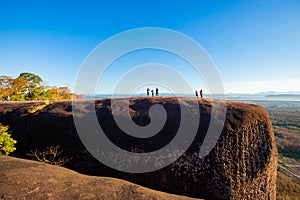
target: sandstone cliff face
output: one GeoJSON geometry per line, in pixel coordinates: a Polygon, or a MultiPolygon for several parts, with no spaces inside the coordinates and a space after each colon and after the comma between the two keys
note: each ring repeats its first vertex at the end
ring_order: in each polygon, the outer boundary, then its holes
{"type": "MultiPolygon", "coordinates": [[[[33,113],[28,113],[28,109],[35,103],[25,103],[21,105],[17,103],[0,104],[0,122],[11,127],[12,135],[17,141],[17,156],[24,157],[30,150],[58,144],[65,148],[67,155],[73,158],[67,167],[86,174],[109,176],[120,178],[151,188],[176,194],[207,199],[276,199],[276,182],[277,152],[271,123],[265,110],[261,106],[227,101],[227,110],[224,128],[216,145],[206,157],[202,158],[198,156],[199,148],[202,144],[211,119],[211,100],[203,99],[199,101],[200,116],[199,129],[193,142],[184,155],[170,165],[157,171],[138,174],[120,172],[103,165],[89,154],[79,139],[74,125],[71,102],[57,102],[33,113]]],[[[96,112],[100,125],[110,140],[123,149],[130,150],[134,149],[138,152],[150,152],[162,147],[174,138],[180,123],[180,106],[176,98],[134,98],[130,100],[130,114],[137,125],[146,125],[151,121],[148,115],[150,106],[160,103],[165,109],[168,115],[164,128],[156,135],[148,139],[141,139],[130,137],[117,127],[111,112],[110,99],[101,99],[96,101],[96,112]]],[[[87,108],[94,105],[87,102],[82,102],[82,115],[87,114],[87,108]]],[[[188,97],[184,101],[189,102],[188,97]]]]}

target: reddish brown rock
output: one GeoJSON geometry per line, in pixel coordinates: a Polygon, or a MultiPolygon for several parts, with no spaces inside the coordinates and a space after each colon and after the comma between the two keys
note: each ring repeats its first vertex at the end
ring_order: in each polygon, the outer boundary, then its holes
{"type": "MultiPolygon", "coordinates": [[[[11,127],[13,137],[18,141],[16,154],[20,157],[26,157],[26,153],[33,149],[38,148],[42,149],[51,145],[61,145],[66,151],[66,156],[73,157],[66,167],[82,173],[120,178],[151,188],[171,193],[194,197],[209,199],[276,199],[276,181],[277,153],[272,125],[266,112],[262,107],[256,105],[226,101],[227,107],[226,119],[222,133],[215,147],[206,157],[200,159],[198,154],[210,122],[211,118],[211,101],[207,99],[201,99],[198,104],[201,112],[199,128],[194,141],[184,155],[171,165],[153,172],[138,174],[120,172],[105,166],[95,159],[86,151],[77,134],[74,124],[72,113],[72,103],[67,101],[54,103],[31,114],[27,110],[33,105],[42,103],[11,103],[7,102],[0,104],[0,122],[11,127]]],[[[134,147],[138,151],[149,152],[158,149],[167,144],[176,134],[180,121],[180,107],[176,98],[170,97],[156,97],[154,98],[132,98],[130,102],[130,113],[134,121],[139,125],[147,125],[150,120],[148,113],[151,106],[155,104],[162,104],[166,110],[168,117],[165,125],[159,134],[149,140],[144,140],[126,136],[117,126],[111,113],[110,99],[100,99],[96,101],[97,116],[101,126],[110,140],[123,149],[130,150],[134,147]]],[[[82,102],[82,113],[86,113],[86,108],[92,104],[82,102]]],[[[187,103],[189,98],[184,98],[187,103]]]]}
{"type": "Polygon", "coordinates": [[[0,156],[0,199],[99,199],[128,200],[134,199],[138,200],[143,199],[160,199],[165,200],[174,199],[174,200],[193,199],[187,197],[174,195],[152,190],[147,188],[118,179],[103,177],[98,177],[83,175],[62,167],[16,158],[5,156],[0,156]]]}

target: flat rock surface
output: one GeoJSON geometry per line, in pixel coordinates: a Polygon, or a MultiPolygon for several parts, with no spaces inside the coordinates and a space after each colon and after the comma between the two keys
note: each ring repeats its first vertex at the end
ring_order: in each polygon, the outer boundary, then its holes
{"type": "Polygon", "coordinates": [[[65,168],[27,160],[6,156],[0,156],[0,199],[123,199],[174,199],[193,199],[191,198],[174,195],[152,190],[123,180],[112,178],[91,176],[83,175],[65,168]]]}

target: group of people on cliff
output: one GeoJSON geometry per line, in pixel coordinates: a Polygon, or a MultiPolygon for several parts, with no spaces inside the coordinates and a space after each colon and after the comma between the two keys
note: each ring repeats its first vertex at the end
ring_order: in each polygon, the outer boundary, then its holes
{"type": "MultiPolygon", "coordinates": [[[[199,93],[201,98],[203,98],[203,90],[201,89],[200,88],[199,93]]],[[[155,96],[159,96],[158,89],[157,87],[155,90],[155,96]]],[[[150,90],[148,87],[146,91],[147,91],[147,96],[149,96],[150,94],[150,90]]],[[[154,90],[152,89],[151,91],[151,96],[154,97],[154,90]]],[[[196,89],[195,94],[197,98],[199,97],[198,92],[198,90],[197,91],[196,89]]]]}
{"type": "MultiPolygon", "coordinates": [[[[203,98],[203,90],[201,88],[199,92],[201,98],[203,98]]],[[[196,89],[195,94],[198,99],[198,91],[196,89]]]]}
{"type": "MultiPolygon", "coordinates": [[[[151,95],[150,94],[150,90],[151,89],[147,88],[147,96],[151,95]]],[[[155,91],[155,95],[158,96],[159,96],[158,92],[158,88],[156,88],[155,91]]],[[[152,88],[151,92],[152,98],[154,96],[154,92],[152,88]]]]}

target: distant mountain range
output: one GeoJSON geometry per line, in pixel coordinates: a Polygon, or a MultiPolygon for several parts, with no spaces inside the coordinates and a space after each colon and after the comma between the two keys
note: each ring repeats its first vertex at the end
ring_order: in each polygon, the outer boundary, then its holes
{"type": "MultiPolygon", "coordinates": [[[[247,100],[245,101],[252,100],[265,100],[267,101],[272,100],[277,101],[275,100],[282,101],[300,101],[300,92],[293,92],[295,91],[288,92],[282,93],[284,92],[269,91],[267,92],[262,92],[253,94],[241,93],[229,93],[225,94],[225,98],[229,100],[238,100],[236,101],[243,100],[247,100]]],[[[126,94],[87,94],[83,96],[86,98],[105,98],[118,97],[123,98],[121,97],[142,96],[146,96],[146,94],[142,93],[138,93],[140,94],[132,94],[134,95],[126,94]]],[[[178,94],[164,93],[160,93],[159,97],[160,96],[178,96],[178,97],[182,96],[187,97],[192,97],[196,95],[192,94],[188,94],[182,93],[178,94]]],[[[221,95],[216,94],[212,95],[206,94],[204,92],[204,98],[218,98],[223,99],[224,95],[219,94],[221,95]]]]}
{"type": "Polygon", "coordinates": [[[254,94],[236,94],[232,93],[226,94],[226,98],[228,99],[237,100],[272,100],[277,101],[275,100],[282,101],[300,101],[300,92],[285,92],[287,93],[271,91],[269,92],[262,92],[254,94]]]}
{"type": "Polygon", "coordinates": [[[266,95],[266,97],[282,97],[293,98],[300,97],[300,94],[269,94],[271,95],[266,95]]]}

